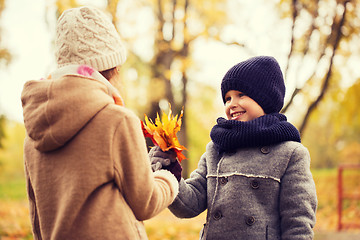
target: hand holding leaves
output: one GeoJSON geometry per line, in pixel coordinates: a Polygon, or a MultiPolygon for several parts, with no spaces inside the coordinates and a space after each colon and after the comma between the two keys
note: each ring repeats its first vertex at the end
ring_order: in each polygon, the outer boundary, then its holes
{"type": "Polygon", "coordinates": [[[176,135],[179,130],[180,132],[182,122],[183,110],[181,111],[180,116],[176,115],[174,118],[172,115],[171,107],[169,104],[169,114],[162,112],[161,119],[157,113],[157,118],[155,119],[155,123],[145,115],[145,123],[141,121],[142,125],[142,129],[145,137],[149,137],[155,145],[160,147],[162,151],[167,152],[165,151],[173,150],[176,154],[179,162],[187,158],[182,154],[182,150],[185,150],[186,148],[180,144],[176,135]]]}
{"type": "Polygon", "coordinates": [[[156,146],[150,149],[149,155],[151,166],[153,172],[157,171],[161,169],[165,169],[169,171],[174,174],[178,181],[180,181],[181,177],[182,168],[180,164],[177,160],[176,158],[176,154],[173,150],[165,151],[167,152],[162,151],[160,147],[156,146]]]}

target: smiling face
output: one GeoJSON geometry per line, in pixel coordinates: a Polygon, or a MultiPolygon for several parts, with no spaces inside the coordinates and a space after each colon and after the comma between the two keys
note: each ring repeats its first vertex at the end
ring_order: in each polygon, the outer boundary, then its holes
{"type": "Polygon", "coordinates": [[[259,104],[258,104],[252,99],[241,92],[236,90],[231,90],[226,93],[225,98],[225,112],[228,119],[229,120],[245,121],[249,121],[259,117],[265,115],[265,114],[263,110],[259,104]]]}

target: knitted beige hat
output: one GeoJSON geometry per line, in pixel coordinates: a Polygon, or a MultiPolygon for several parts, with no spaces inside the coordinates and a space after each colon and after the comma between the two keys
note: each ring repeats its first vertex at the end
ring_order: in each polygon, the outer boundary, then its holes
{"type": "Polygon", "coordinates": [[[72,64],[85,64],[90,66],[99,71],[103,71],[123,64],[126,59],[126,51],[122,43],[119,35],[112,23],[106,15],[106,14],[95,8],[86,6],[67,10],[59,17],[56,29],[56,40],[55,44],[56,52],[56,60],[59,67],[72,64]]]}

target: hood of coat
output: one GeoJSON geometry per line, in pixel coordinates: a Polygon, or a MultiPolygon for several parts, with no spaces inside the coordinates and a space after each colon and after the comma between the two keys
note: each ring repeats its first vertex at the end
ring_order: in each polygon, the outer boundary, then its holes
{"type": "Polygon", "coordinates": [[[24,86],[21,97],[23,109],[24,123],[28,135],[34,142],[36,149],[42,152],[51,151],[61,147],[77,134],[99,111],[109,104],[114,102],[113,98],[109,95],[105,84],[94,79],[80,76],[63,76],[57,79],[43,80],[35,80],[27,82],[24,86]]]}

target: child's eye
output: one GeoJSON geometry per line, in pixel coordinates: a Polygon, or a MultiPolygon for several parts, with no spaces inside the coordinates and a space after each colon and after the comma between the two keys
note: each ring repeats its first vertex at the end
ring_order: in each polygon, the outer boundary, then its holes
{"type": "Polygon", "coordinates": [[[231,97],[226,97],[225,100],[225,102],[227,102],[231,101],[231,97]]]}
{"type": "Polygon", "coordinates": [[[239,95],[238,95],[240,98],[246,96],[244,93],[239,93],[239,95]]]}

